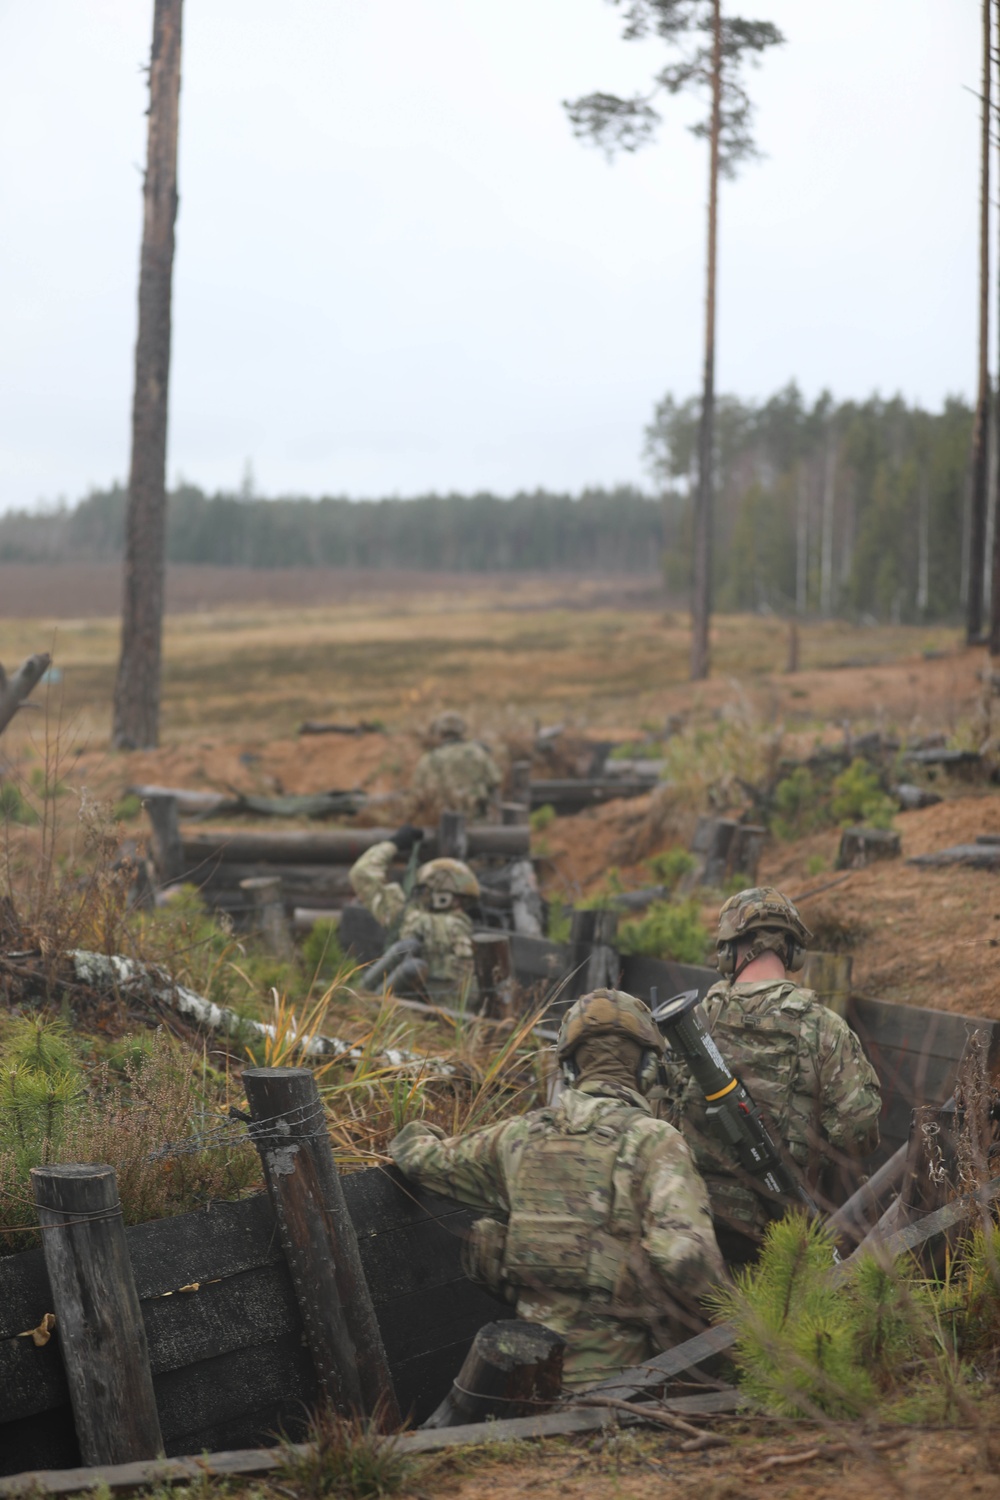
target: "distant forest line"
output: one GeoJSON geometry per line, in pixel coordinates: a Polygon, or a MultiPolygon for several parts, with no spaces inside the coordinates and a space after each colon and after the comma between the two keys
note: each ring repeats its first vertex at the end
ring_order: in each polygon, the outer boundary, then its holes
{"type": "MultiPolygon", "coordinates": [[[[915,621],[955,617],[964,603],[971,407],[955,397],[934,414],[909,406],[900,398],[837,403],[827,394],[809,405],[793,384],[761,404],[720,397],[716,417],[715,600],[718,608],[915,621]]],[[[646,431],[645,460],[661,491],[655,498],[632,486],[587,490],[578,496],[540,491],[504,499],[487,493],[376,500],[285,498],[269,500],[245,494],[207,493],[184,483],[169,496],[167,561],[261,568],[319,566],[474,572],[539,571],[647,573],[661,569],[673,594],[686,590],[690,571],[691,514],[699,404],[696,397],[680,404],[667,396],[646,431]]],[[[54,512],[0,515],[0,562],[112,561],[122,553],[125,492],[119,485],[54,512]]]]}

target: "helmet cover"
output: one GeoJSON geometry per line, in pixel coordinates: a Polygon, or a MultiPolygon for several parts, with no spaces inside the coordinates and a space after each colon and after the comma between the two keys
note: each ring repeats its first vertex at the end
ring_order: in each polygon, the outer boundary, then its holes
{"type": "Polygon", "coordinates": [[[557,1059],[561,1062],[572,1055],[581,1043],[597,1036],[617,1034],[636,1042],[642,1049],[652,1049],[661,1057],[665,1051],[665,1042],[645,1003],[624,991],[602,988],[580,997],[565,1014],[561,1023],[556,1049],[557,1059]]]}
{"type": "Polygon", "coordinates": [[[417,872],[415,884],[436,893],[444,893],[477,899],[481,894],[478,879],[466,864],[454,858],[440,857],[421,865],[417,872]]]}

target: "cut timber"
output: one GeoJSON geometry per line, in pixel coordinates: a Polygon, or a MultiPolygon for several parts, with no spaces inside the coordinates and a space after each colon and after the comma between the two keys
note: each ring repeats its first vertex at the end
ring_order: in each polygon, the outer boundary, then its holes
{"type": "Polygon", "coordinates": [[[902,810],[907,811],[920,809],[936,805],[943,800],[940,794],[920,787],[910,783],[901,783],[891,788],[892,795],[896,798],[902,810]]]}
{"type": "Polygon", "coordinates": [[[617,934],[618,912],[611,910],[579,909],[572,914],[568,964],[569,972],[565,992],[566,998],[574,998],[598,988],[617,986],[621,964],[614,945],[617,934]]]}
{"type": "Polygon", "coordinates": [[[478,1332],[447,1397],[424,1424],[424,1428],[442,1428],[483,1421],[490,1417],[513,1418],[535,1414],[555,1404],[560,1394],[566,1340],[547,1328],[533,1323],[512,1320],[488,1324],[478,1332]]]}
{"type": "Polygon", "coordinates": [[[24,704],[51,664],[51,656],[47,653],[40,653],[28,657],[12,676],[8,677],[0,665],[0,734],[4,730],[17,712],[24,704]]]}
{"type": "Polygon", "coordinates": [[[530,805],[533,810],[543,806],[552,806],[559,815],[571,815],[590,807],[610,801],[647,795],[657,783],[651,778],[602,777],[598,778],[573,778],[546,780],[533,780],[530,784],[530,805]]]}
{"type": "MultiPolygon", "coordinates": [[[[389,839],[394,830],[387,828],[366,828],[353,830],[265,832],[233,831],[183,832],[183,850],[186,863],[191,870],[209,862],[314,864],[321,865],[352,864],[373,845],[389,839]]],[[[472,825],[468,829],[468,856],[526,857],[529,852],[529,829],[525,826],[472,825]]],[[[437,830],[425,830],[421,850],[422,857],[429,860],[438,854],[437,830]]]]}
{"type": "Polygon", "coordinates": [[[516,1015],[518,988],[513,969],[510,940],[506,933],[478,933],[472,937],[476,980],[481,999],[480,1014],[490,1019],[508,1019],[516,1015]]]}
{"type": "Polygon", "coordinates": [[[800,981],[804,988],[815,991],[821,1003],[844,1018],[851,990],[853,959],[851,955],[816,951],[810,951],[806,953],[800,981]]]}
{"type": "Polygon", "coordinates": [[[468,835],[465,814],[459,811],[445,809],[441,812],[438,829],[437,849],[439,856],[464,861],[469,854],[468,835]]]}
{"type": "Polygon", "coordinates": [[[255,1124],[251,1132],[259,1152],[310,1349],[326,1396],[341,1412],[362,1411],[388,1429],[399,1425],[399,1413],[381,1335],[359,1255],[357,1236],[346,1205],[329,1138],[324,1110],[313,1075],[308,1069],[244,1069],[243,1083],[255,1124]]]}
{"type": "Polygon", "coordinates": [[[505,801],[500,804],[501,821],[504,826],[517,826],[528,824],[530,811],[528,801],[505,801]]]}
{"type": "Polygon", "coordinates": [[[853,869],[862,868],[876,861],[898,858],[901,853],[901,841],[898,833],[888,830],[857,826],[843,830],[837,861],[837,869],[853,869]]]}
{"type": "Polygon", "coordinates": [[[158,881],[161,887],[175,883],[181,879],[185,871],[185,859],[179,827],[177,799],[170,793],[156,793],[146,798],[144,805],[152,827],[153,859],[158,881]]]}
{"type": "Polygon", "coordinates": [[[277,957],[287,959],[292,956],[293,946],[285,917],[282,899],[282,883],[280,877],[273,875],[246,879],[240,882],[240,889],[245,895],[251,908],[252,928],[255,934],[260,937],[267,951],[277,957]]]}
{"type": "Polygon", "coordinates": [[[701,816],[698,821],[691,847],[693,853],[702,856],[702,865],[689,883],[720,887],[735,875],[743,876],[749,886],[755,885],[760,857],[767,834],[766,828],[758,825],[743,824],[733,820],[701,816]]]}
{"type": "Polygon", "coordinates": [[[961,866],[989,870],[1000,870],[1000,844],[977,843],[958,845],[910,858],[906,863],[924,867],[938,867],[961,866]]]}
{"type": "Polygon", "coordinates": [[[317,735],[326,734],[359,735],[379,733],[385,733],[384,726],[376,721],[359,721],[357,724],[308,720],[302,723],[298,731],[299,735],[317,735]]]}
{"type": "Polygon", "coordinates": [[[152,1382],[146,1336],[127,1247],[115,1171],[111,1166],[64,1165],[34,1168],[31,1177],[40,1226],[44,1229],[43,1247],[81,1454],[87,1463],[118,1463],[155,1458],[164,1452],[152,1382]]]}

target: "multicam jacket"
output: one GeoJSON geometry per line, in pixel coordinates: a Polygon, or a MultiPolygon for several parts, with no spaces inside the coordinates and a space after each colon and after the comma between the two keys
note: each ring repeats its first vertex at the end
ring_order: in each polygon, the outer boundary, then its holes
{"type": "MultiPolygon", "coordinates": [[[[877,1145],[881,1100],[878,1077],[846,1022],[789,979],[714,984],[703,1002],[709,1029],[723,1057],[763,1111],[768,1122],[813,1186],[819,1185],[832,1157],[866,1157],[877,1145]]],[[[754,1189],[754,1180],[742,1172],[734,1152],[720,1143],[708,1124],[704,1100],[683,1064],[668,1064],[673,1104],[671,1115],[682,1130],[707,1185],[717,1226],[732,1225],[755,1235],[784,1207],[754,1189]]]]}
{"type": "Polygon", "coordinates": [[[387,929],[399,928],[394,935],[401,938],[418,937],[422,945],[421,955],[428,964],[430,986],[464,993],[470,998],[477,993],[474,977],[472,936],[473,924],[465,911],[432,912],[409,900],[399,883],[388,881],[388,870],[397,853],[395,844],[387,840],[373,845],[359,858],[350,871],[351,885],[356,894],[376,919],[387,929]]]}
{"type": "Polygon", "coordinates": [[[563,1378],[571,1388],[592,1384],[691,1334],[701,1325],[696,1302],[726,1274],[712,1229],[706,1192],[680,1134],[666,1122],[653,1119],[649,1104],[637,1091],[596,1080],[564,1091],[555,1105],[465,1136],[448,1139],[435,1127],[412,1121],[390,1145],[390,1154],[404,1172],[420,1184],[479,1209],[496,1211],[507,1217],[506,1235],[500,1230],[499,1281],[507,1286],[520,1318],[545,1324],[568,1339],[563,1378]]]}
{"type": "Polygon", "coordinates": [[[482,745],[470,740],[457,743],[447,743],[425,753],[418,762],[414,772],[412,790],[415,807],[425,816],[435,819],[444,809],[464,813],[468,817],[480,818],[488,814],[501,780],[501,774],[492,756],[482,745]]]}

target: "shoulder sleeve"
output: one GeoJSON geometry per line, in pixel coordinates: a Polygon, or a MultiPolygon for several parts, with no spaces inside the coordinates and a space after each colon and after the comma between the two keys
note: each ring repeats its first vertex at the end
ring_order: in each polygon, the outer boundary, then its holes
{"type": "Polygon", "coordinates": [[[423,1123],[411,1122],[389,1145],[389,1154],[408,1178],[431,1190],[476,1208],[509,1212],[506,1178],[506,1164],[512,1149],[516,1149],[516,1122],[508,1121],[470,1135],[445,1138],[423,1123]]]}
{"type": "Polygon", "coordinates": [[[685,1141],[676,1129],[662,1121],[649,1121],[639,1127],[647,1137],[645,1144],[646,1167],[639,1188],[644,1248],[658,1276],[670,1290],[683,1289],[686,1297],[699,1299],[725,1277],[725,1269],[715,1237],[705,1184],[695,1167],[685,1141]]]}
{"type": "Polygon", "coordinates": [[[396,846],[388,839],[375,844],[362,855],[351,868],[349,878],[354,892],[376,919],[385,927],[391,926],[398,918],[406,903],[406,898],[401,886],[387,879],[388,870],[396,853],[396,846]]]}
{"type": "Polygon", "coordinates": [[[821,1005],[816,1005],[818,1026],[817,1070],[820,1086],[822,1128],[830,1142],[841,1149],[859,1156],[869,1155],[879,1142],[878,1122],[881,1109],[881,1093],[877,1074],[865,1056],[859,1039],[843,1019],[821,1005]]]}

